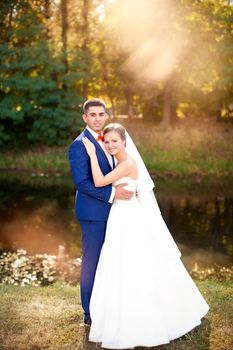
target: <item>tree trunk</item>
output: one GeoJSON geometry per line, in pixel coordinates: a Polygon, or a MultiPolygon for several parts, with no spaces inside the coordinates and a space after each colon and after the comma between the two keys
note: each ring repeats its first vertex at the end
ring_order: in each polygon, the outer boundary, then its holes
{"type": "Polygon", "coordinates": [[[45,0],[44,3],[44,15],[46,23],[46,28],[48,41],[50,38],[50,34],[49,21],[51,17],[51,13],[50,2],[52,0],[45,0]]]}
{"type": "Polygon", "coordinates": [[[13,13],[15,6],[15,4],[13,3],[10,9],[9,17],[8,28],[9,29],[13,28],[12,27],[12,21],[13,13]]]}
{"type": "Polygon", "coordinates": [[[172,113],[172,94],[171,90],[170,85],[168,82],[165,87],[164,93],[163,106],[162,123],[161,121],[162,126],[168,127],[171,125],[172,113]]]}
{"type": "MultiPolygon", "coordinates": [[[[82,17],[83,22],[82,31],[83,40],[82,49],[86,62],[86,68],[85,70],[87,74],[84,75],[88,76],[89,63],[88,54],[89,31],[89,27],[88,14],[90,10],[90,0],[83,0],[82,17]]],[[[83,84],[83,96],[86,100],[88,96],[88,82],[87,78],[84,77],[83,84]]]]}
{"type": "Polygon", "coordinates": [[[131,119],[132,119],[134,114],[133,109],[133,93],[131,89],[131,88],[128,87],[125,93],[127,102],[127,110],[128,118],[131,119]]]}
{"type": "Polygon", "coordinates": [[[172,124],[175,124],[177,121],[178,120],[177,113],[176,108],[177,110],[177,103],[176,103],[173,101],[171,101],[172,105],[171,106],[171,120],[172,124]]]}
{"type": "Polygon", "coordinates": [[[108,93],[108,96],[112,106],[112,116],[115,117],[116,117],[116,109],[115,100],[113,96],[110,96],[108,93]]]}
{"type": "Polygon", "coordinates": [[[221,122],[221,108],[219,108],[216,112],[216,118],[217,122],[221,122]]]}
{"type": "Polygon", "coordinates": [[[63,60],[65,67],[66,74],[68,72],[68,68],[67,51],[67,44],[68,26],[68,0],[61,0],[61,16],[62,34],[62,44],[63,60]]]}

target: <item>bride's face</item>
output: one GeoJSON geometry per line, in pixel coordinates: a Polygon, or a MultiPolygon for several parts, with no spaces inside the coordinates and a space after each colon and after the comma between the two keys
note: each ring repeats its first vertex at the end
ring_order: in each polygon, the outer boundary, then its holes
{"type": "Polygon", "coordinates": [[[108,153],[112,154],[110,155],[115,155],[121,151],[125,148],[125,142],[116,131],[112,131],[110,132],[109,132],[104,135],[104,139],[105,147],[108,153]]]}

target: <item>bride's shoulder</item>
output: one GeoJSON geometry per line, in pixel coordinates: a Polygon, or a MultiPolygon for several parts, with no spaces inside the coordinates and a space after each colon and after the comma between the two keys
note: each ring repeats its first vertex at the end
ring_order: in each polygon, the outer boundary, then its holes
{"type": "Polygon", "coordinates": [[[127,158],[120,163],[122,166],[127,167],[131,167],[135,165],[136,164],[133,158],[129,155],[127,155],[127,158]]]}
{"type": "Polygon", "coordinates": [[[137,176],[138,172],[137,164],[135,160],[132,156],[128,154],[127,161],[126,159],[127,167],[127,168],[129,172],[130,176],[135,177],[133,176],[137,176]]]}
{"type": "Polygon", "coordinates": [[[133,166],[133,162],[131,157],[127,156],[128,157],[119,163],[118,162],[118,166],[121,166],[122,168],[125,167],[123,168],[128,168],[133,166]]]}
{"type": "Polygon", "coordinates": [[[128,154],[127,161],[129,165],[136,165],[136,161],[135,160],[132,156],[128,154]]]}
{"type": "Polygon", "coordinates": [[[129,155],[126,156],[128,157],[124,160],[118,163],[117,166],[118,170],[120,168],[126,170],[130,172],[131,171],[133,171],[138,168],[137,167],[135,160],[129,155]]]}

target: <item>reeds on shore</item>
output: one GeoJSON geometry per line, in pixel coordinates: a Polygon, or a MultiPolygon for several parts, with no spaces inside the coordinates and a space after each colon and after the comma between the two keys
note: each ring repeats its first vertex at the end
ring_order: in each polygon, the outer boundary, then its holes
{"type": "MultiPolygon", "coordinates": [[[[220,124],[210,120],[205,121],[200,119],[199,121],[184,123],[179,123],[176,127],[162,130],[157,126],[153,124],[148,124],[141,121],[124,121],[125,126],[135,141],[150,172],[158,176],[164,177],[169,176],[177,177],[184,176],[232,176],[233,172],[233,129],[231,125],[220,124]]],[[[46,146],[38,146],[34,145],[30,149],[18,150],[0,150],[0,169],[10,170],[23,170],[38,173],[58,173],[69,173],[68,154],[68,147],[56,147],[50,148],[46,146]]]]}

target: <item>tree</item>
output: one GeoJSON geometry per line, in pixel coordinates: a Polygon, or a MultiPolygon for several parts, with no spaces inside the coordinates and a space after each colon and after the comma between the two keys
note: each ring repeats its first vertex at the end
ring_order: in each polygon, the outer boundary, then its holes
{"type": "Polygon", "coordinates": [[[177,108],[182,109],[182,105],[189,105],[190,114],[199,114],[214,115],[231,104],[232,98],[232,68],[232,52],[233,35],[231,27],[233,7],[227,1],[199,0],[195,1],[181,0],[174,2],[170,0],[152,2],[148,0],[144,2],[128,0],[117,0],[112,3],[106,3],[105,17],[101,25],[102,34],[106,54],[102,68],[102,79],[103,85],[108,86],[108,91],[113,86],[117,86],[116,96],[121,99],[123,91],[126,106],[128,105],[128,115],[132,114],[133,105],[137,100],[137,109],[149,110],[151,104],[161,111],[160,116],[163,125],[169,125],[176,117],[177,108]]]}
{"type": "Polygon", "coordinates": [[[68,72],[62,52],[54,52],[52,42],[48,42],[48,32],[41,16],[41,10],[46,2],[38,1],[9,1],[7,5],[2,5],[1,29],[5,28],[1,33],[1,42],[0,49],[1,59],[0,78],[1,144],[14,144],[36,142],[52,145],[57,144],[62,144],[69,139],[79,111],[79,105],[81,98],[78,91],[74,89],[77,79],[80,79],[82,73],[76,70],[68,72]]]}

